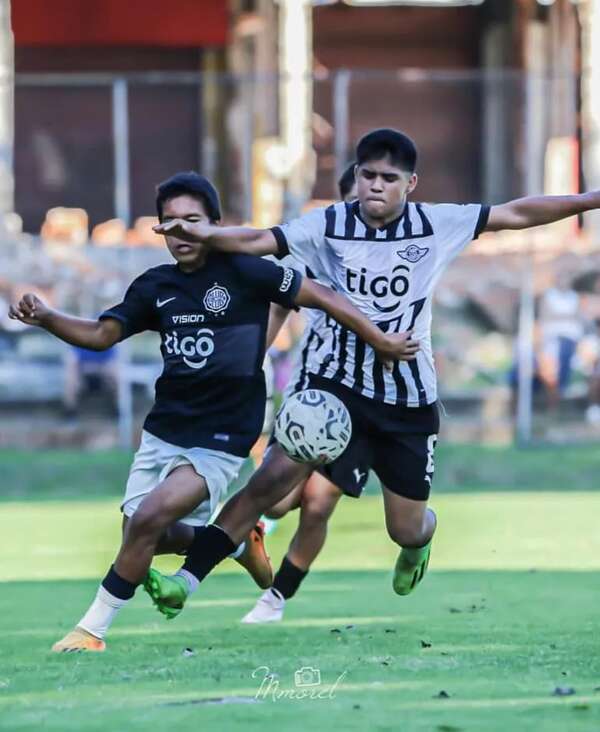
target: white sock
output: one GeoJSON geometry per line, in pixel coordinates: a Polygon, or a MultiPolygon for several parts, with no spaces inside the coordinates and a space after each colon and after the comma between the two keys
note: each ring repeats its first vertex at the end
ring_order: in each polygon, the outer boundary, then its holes
{"type": "Polygon", "coordinates": [[[130,601],[118,598],[110,594],[101,584],[95,598],[90,607],[83,617],[77,625],[99,639],[103,639],[117,614],[122,607],[130,601]]]}
{"type": "Polygon", "coordinates": [[[233,553],[228,556],[233,559],[237,559],[244,551],[246,547],[246,543],[244,540],[233,553]]]}
{"type": "MultiPolygon", "coordinates": [[[[176,572],[174,576],[182,577],[186,582],[188,589],[188,594],[191,594],[196,591],[200,583],[196,576],[182,568],[176,572]]],[[[245,548],[245,542],[242,542],[234,552],[229,556],[234,559],[235,559],[241,555],[245,548]]]]}
{"type": "Polygon", "coordinates": [[[197,577],[185,569],[182,568],[176,572],[174,576],[182,577],[185,581],[188,587],[188,594],[191,594],[196,591],[200,583],[197,577]]]}

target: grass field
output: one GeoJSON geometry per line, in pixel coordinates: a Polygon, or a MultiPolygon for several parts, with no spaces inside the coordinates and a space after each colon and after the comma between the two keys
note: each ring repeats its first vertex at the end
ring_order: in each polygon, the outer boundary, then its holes
{"type": "MultiPolygon", "coordinates": [[[[598,589],[600,582],[600,495],[591,490],[598,459],[594,450],[523,453],[448,448],[439,458],[438,491],[433,500],[440,522],[430,573],[415,595],[398,599],[390,589],[390,570],[396,554],[384,531],[381,504],[375,493],[357,501],[343,500],[335,517],[326,549],[280,625],[246,628],[237,622],[258,595],[250,580],[230,561],[208,580],[179,618],[167,623],[152,609],[142,591],[116,621],[105,655],[54,656],[48,647],[80,617],[112,557],[118,537],[118,485],[127,469],[127,457],[116,453],[87,456],[66,453],[0,456],[4,480],[13,476],[0,507],[0,730],[158,730],[325,729],[326,725],[346,730],[500,730],[600,730],[600,641],[598,631],[598,589]],[[307,666],[320,670],[321,684],[310,687],[295,686],[294,671],[307,666]],[[554,696],[556,686],[575,690],[571,696],[554,696]],[[455,475],[465,474],[463,492],[455,475]],[[273,683],[263,682],[268,669],[273,683]]],[[[268,545],[275,560],[280,560],[296,520],[293,515],[280,522],[268,545]]]]}

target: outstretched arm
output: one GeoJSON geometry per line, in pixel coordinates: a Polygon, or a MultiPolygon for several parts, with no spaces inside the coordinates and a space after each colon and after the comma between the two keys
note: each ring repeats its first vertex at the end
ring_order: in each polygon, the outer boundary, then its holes
{"type": "Polygon", "coordinates": [[[222,227],[200,222],[192,222],[181,219],[173,219],[153,227],[157,234],[172,236],[185,241],[203,243],[216,250],[232,253],[243,253],[260,256],[278,253],[278,246],[272,231],[267,229],[263,230],[246,227],[222,227]]]}
{"type": "Polygon", "coordinates": [[[486,231],[496,231],[506,229],[523,229],[550,223],[595,209],[600,207],[600,191],[593,191],[588,193],[560,196],[534,196],[517,199],[503,204],[491,207],[487,224],[485,228],[486,231]]]}
{"type": "Polygon", "coordinates": [[[324,311],[341,324],[355,333],[375,350],[377,356],[383,363],[386,368],[391,369],[394,360],[414,360],[420,347],[418,342],[412,341],[410,331],[402,333],[386,334],[357,309],[349,300],[338,293],[305,277],[295,298],[295,303],[300,306],[320,309],[324,311]]]}
{"type": "Polygon", "coordinates": [[[16,320],[43,328],[60,339],[72,345],[98,351],[106,350],[120,340],[122,333],[121,324],[116,319],[108,318],[100,320],[92,320],[74,317],[49,308],[41,299],[29,293],[24,295],[17,305],[11,305],[9,312],[9,317],[16,320]]]}

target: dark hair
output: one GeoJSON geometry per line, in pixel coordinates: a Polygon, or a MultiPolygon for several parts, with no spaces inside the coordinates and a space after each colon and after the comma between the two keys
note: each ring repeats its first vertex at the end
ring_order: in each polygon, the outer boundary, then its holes
{"type": "Polygon", "coordinates": [[[366,134],[359,140],[356,151],[356,156],[359,166],[367,162],[381,159],[388,156],[394,165],[411,173],[415,171],[417,160],[417,152],[415,144],[410,137],[397,130],[386,128],[374,130],[366,134]]]}
{"type": "Polygon", "coordinates": [[[169,199],[182,195],[188,195],[198,198],[203,202],[208,218],[213,222],[218,222],[221,218],[219,197],[216,189],[208,179],[194,171],[177,173],[161,183],[157,187],[156,205],[159,221],[162,221],[164,203],[169,199]]]}
{"type": "Polygon", "coordinates": [[[356,163],[352,161],[344,171],[338,181],[338,186],[340,198],[343,199],[350,193],[355,182],[355,177],[354,170],[356,163]]]}

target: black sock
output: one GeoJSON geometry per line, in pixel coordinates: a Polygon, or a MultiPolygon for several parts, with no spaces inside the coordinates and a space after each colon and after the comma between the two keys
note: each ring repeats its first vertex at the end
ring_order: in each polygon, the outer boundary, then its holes
{"type": "Polygon", "coordinates": [[[294,596],[301,583],[308,573],[308,571],[301,570],[292,563],[286,556],[283,560],[280,568],[275,576],[272,587],[275,590],[286,600],[294,596]]]}
{"type": "Polygon", "coordinates": [[[113,564],[107,574],[101,583],[105,590],[114,596],[123,600],[127,600],[133,597],[137,586],[121,577],[115,570],[113,564]]]}
{"type": "Polygon", "coordinates": [[[183,556],[183,557],[187,556],[192,545],[199,533],[203,532],[206,527],[204,526],[195,526],[190,528],[194,529],[193,530],[193,534],[192,541],[189,546],[176,553],[179,556],[183,556]]]}
{"type": "Polygon", "coordinates": [[[237,548],[226,532],[216,525],[209,525],[196,530],[194,540],[188,550],[186,559],[182,568],[194,575],[200,582],[218,564],[237,548]]]}

